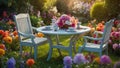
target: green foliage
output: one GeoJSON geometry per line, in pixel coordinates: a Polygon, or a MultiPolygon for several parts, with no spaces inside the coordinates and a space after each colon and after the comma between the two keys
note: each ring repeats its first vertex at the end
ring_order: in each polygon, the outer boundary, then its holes
{"type": "Polygon", "coordinates": [[[106,20],[107,16],[107,11],[105,5],[105,3],[103,2],[97,2],[95,3],[94,3],[90,10],[90,15],[91,17],[100,21],[102,20],[106,20]]]}
{"type": "Polygon", "coordinates": [[[17,11],[18,13],[23,12],[27,12],[28,10],[28,5],[29,1],[27,0],[0,0],[0,5],[4,5],[4,8],[6,6],[5,10],[6,9],[8,9],[8,11],[12,11],[10,12],[17,11]]]}
{"type": "Polygon", "coordinates": [[[107,8],[109,14],[109,18],[114,18],[115,17],[116,18],[120,13],[120,9],[119,11],[120,5],[120,0],[105,0],[105,5],[107,8]]]}
{"type": "Polygon", "coordinates": [[[34,7],[36,9],[41,11],[50,9],[54,4],[55,4],[56,0],[31,0],[30,2],[34,7]]]}
{"type": "Polygon", "coordinates": [[[69,13],[70,13],[70,8],[71,8],[74,1],[75,0],[57,0],[56,5],[56,6],[58,10],[58,12],[69,13]]]}
{"type": "Polygon", "coordinates": [[[40,25],[40,21],[43,19],[37,17],[33,15],[31,15],[30,18],[32,26],[37,27],[41,26],[40,25]]]}

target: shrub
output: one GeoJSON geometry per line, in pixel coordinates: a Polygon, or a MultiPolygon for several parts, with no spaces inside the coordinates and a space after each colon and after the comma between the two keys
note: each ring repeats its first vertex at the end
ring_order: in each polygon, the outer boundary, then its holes
{"type": "Polygon", "coordinates": [[[107,8],[109,14],[109,18],[114,18],[115,17],[116,18],[120,13],[120,9],[119,11],[120,6],[119,3],[120,5],[120,0],[105,0],[105,5],[107,8]]]}
{"type": "Polygon", "coordinates": [[[75,0],[57,0],[56,2],[56,6],[58,10],[58,12],[65,13],[70,13],[71,12],[70,9],[71,8],[74,1],[75,0]]]}
{"type": "Polygon", "coordinates": [[[57,0],[31,0],[30,3],[35,7],[33,8],[37,9],[41,11],[50,9],[52,7],[56,1],[57,0]]]}
{"type": "Polygon", "coordinates": [[[90,15],[91,17],[96,19],[100,21],[102,20],[106,20],[107,18],[107,11],[105,5],[105,3],[103,2],[98,2],[94,3],[90,10],[90,15]]]}
{"type": "Polygon", "coordinates": [[[30,18],[32,26],[37,27],[41,26],[40,25],[40,23],[39,23],[42,19],[35,16],[36,15],[31,15],[30,18]]]}

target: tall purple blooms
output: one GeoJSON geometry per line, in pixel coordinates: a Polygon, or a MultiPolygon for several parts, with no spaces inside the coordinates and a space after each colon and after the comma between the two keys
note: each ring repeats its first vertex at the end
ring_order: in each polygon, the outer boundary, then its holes
{"type": "Polygon", "coordinates": [[[14,58],[13,57],[11,58],[7,61],[7,68],[15,68],[15,66],[16,62],[14,58]]]}
{"type": "Polygon", "coordinates": [[[110,64],[111,62],[111,60],[109,56],[105,55],[101,56],[101,59],[100,60],[102,64],[110,64]]]}
{"type": "Polygon", "coordinates": [[[86,60],[83,54],[76,54],[73,60],[75,64],[76,62],[76,64],[85,63],[86,61],[86,60]]]}
{"type": "Polygon", "coordinates": [[[69,56],[65,56],[67,57],[64,57],[63,61],[64,65],[64,68],[72,68],[72,58],[69,56]]]}

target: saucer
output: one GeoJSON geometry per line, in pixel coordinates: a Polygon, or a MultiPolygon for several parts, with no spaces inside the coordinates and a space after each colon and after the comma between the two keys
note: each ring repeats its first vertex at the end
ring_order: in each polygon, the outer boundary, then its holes
{"type": "Polygon", "coordinates": [[[76,32],[76,30],[74,29],[68,29],[65,31],[70,32],[76,32]]]}

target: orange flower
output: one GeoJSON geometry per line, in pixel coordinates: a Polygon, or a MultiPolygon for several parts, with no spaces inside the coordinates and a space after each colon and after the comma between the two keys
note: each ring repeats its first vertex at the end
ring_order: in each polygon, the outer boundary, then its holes
{"type": "Polygon", "coordinates": [[[4,49],[5,51],[5,45],[4,44],[0,44],[0,49],[4,49]]]}
{"type": "Polygon", "coordinates": [[[7,23],[7,24],[11,25],[9,24],[13,24],[15,23],[11,20],[10,19],[7,23]]]}
{"type": "Polygon", "coordinates": [[[5,31],[3,35],[3,37],[9,36],[9,31],[5,31]]]}
{"type": "Polygon", "coordinates": [[[93,60],[96,62],[99,64],[100,64],[100,59],[101,58],[97,57],[93,60]]]}
{"type": "Polygon", "coordinates": [[[0,56],[3,56],[5,54],[5,50],[4,49],[0,49],[0,56]]]}
{"type": "Polygon", "coordinates": [[[18,35],[18,33],[19,32],[15,31],[13,33],[14,36],[18,35]]]}
{"type": "Polygon", "coordinates": [[[34,59],[28,59],[26,62],[26,63],[28,66],[32,66],[35,62],[34,59]]]}
{"type": "Polygon", "coordinates": [[[2,30],[0,30],[0,35],[3,35],[4,31],[2,30]]]}
{"type": "Polygon", "coordinates": [[[42,33],[37,33],[36,36],[39,37],[43,37],[45,35],[42,33]]]}
{"type": "Polygon", "coordinates": [[[3,40],[7,43],[11,44],[12,42],[12,37],[8,36],[4,37],[3,40]]]}
{"type": "Polygon", "coordinates": [[[101,28],[97,26],[96,29],[97,31],[101,31],[101,28]]]}

